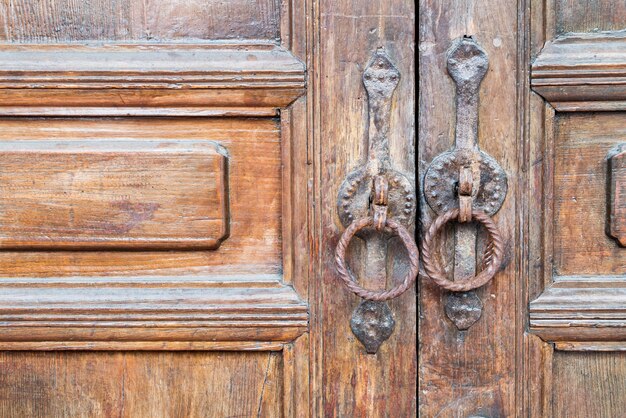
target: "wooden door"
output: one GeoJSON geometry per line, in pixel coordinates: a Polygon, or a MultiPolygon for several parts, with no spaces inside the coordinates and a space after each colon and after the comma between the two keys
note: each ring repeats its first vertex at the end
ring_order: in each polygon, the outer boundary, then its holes
{"type": "MultiPolygon", "coordinates": [[[[427,171],[436,156],[452,147],[455,136],[455,86],[447,71],[450,49],[454,42],[474,42],[487,54],[489,67],[479,88],[478,139],[480,149],[490,154],[504,170],[508,179],[508,192],[502,208],[493,216],[505,242],[502,268],[490,282],[468,294],[451,296],[427,277],[420,277],[419,308],[419,375],[420,411],[424,417],[626,417],[626,289],[625,208],[626,92],[626,5],[623,1],[513,0],[468,1],[462,4],[425,0],[420,2],[419,177],[428,185],[427,171]],[[462,314],[478,320],[462,331],[449,319],[462,314]],[[456,311],[445,313],[452,297],[456,311]]],[[[458,259],[458,232],[449,227],[446,243],[436,243],[440,262],[452,278],[458,259]]],[[[422,237],[437,215],[422,192],[422,237]]],[[[479,264],[487,238],[480,232],[474,240],[479,264]]]]}
{"type": "MultiPolygon", "coordinates": [[[[396,68],[395,91],[386,103],[388,128],[383,136],[395,168],[407,181],[403,221],[409,238],[415,221],[414,5],[412,1],[258,0],[101,0],[95,1],[9,0],[0,2],[0,366],[0,417],[320,417],[413,416],[416,411],[416,300],[413,286],[388,303],[396,328],[375,354],[369,354],[351,331],[350,318],[361,300],[342,285],[334,260],[337,241],[346,228],[338,216],[337,198],[344,178],[367,163],[368,131],[377,129],[364,82],[364,70],[378,54],[384,54],[396,68]]],[[[367,240],[355,238],[348,250],[349,263],[357,274],[367,270],[359,255],[367,240]]],[[[407,263],[405,251],[393,240],[384,253],[401,271],[407,263]]],[[[364,201],[355,202],[355,210],[367,211],[368,183],[364,201]]]]}

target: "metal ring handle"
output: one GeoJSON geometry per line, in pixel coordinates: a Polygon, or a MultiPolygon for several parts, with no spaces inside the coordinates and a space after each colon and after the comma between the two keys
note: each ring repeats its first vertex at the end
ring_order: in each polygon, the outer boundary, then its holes
{"type": "Polygon", "coordinates": [[[347,248],[351,240],[357,232],[367,227],[374,226],[375,222],[373,216],[369,216],[353,221],[343,233],[336,247],[335,256],[339,277],[344,283],[348,289],[360,297],[368,300],[379,301],[389,300],[398,296],[405,292],[414,282],[419,270],[419,252],[412,235],[402,224],[390,219],[385,220],[385,226],[392,230],[400,238],[406,249],[409,257],[409,270],[402,283],[392,289],[380,291],[375,291],[366,289],[358,285],[353,275],[350,271],[345,260],[347,248]]]}
{"type": "Polygon", "coordinates": [[[454,209],[444,213],[433,222],[424,237],[422,245],[422,256],[424,269],[430,278],[441,287],[451,291],[457,292],[468,291],[482,286],[491,280],[495,275],[499,269],[503,261],[504,251],[504,243],[500,232],[497,226],[488,214],[484,212],[476,210],[472,210],[472,218],[482,223],[490,235],[490,240],[493,244],[493,250],[492,257],[489,264],[479,274],[468,280],[456,282],[447,279],[445,273],[435,262],[431,254],[431,246],[434,238],[445,224],[452,220],[458,219],[459,215],[459,209],[454,209]]]}

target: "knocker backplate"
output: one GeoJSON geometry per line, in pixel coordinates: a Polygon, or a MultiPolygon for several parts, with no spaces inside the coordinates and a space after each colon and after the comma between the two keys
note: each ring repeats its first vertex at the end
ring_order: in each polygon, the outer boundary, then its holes
{"type": "Polygon", "coordinates": [[[424,180],[424,192],[427,203],[438,215],[450,210],[459,208],[458,193],[459,175],[461,167],[469,167],[479,175],[474,175],[473,209],[482,211],[491,216],[495,214],[501,208],[507,193],[507,179],[506,174],[497,161],[485,152],[481,151],[454,150],[440,154],[434,159],[426,172],[424,180]]]}
{"type": "MultiPolygon", "coordinates": [[[[356,219],[364,218],[370,215],[370,201],[372,193],[373,176],[364,168],[351,173],[342,184],[338,196],[338,214],[343,225],[347,227],[356,219]]],[[[388,196],[388,216],[394,219],[407,228],[413,224],[415,205],[415,193],[411,181],[404,175],[391,169],[385,176],[388,180],[389,187],[388,196]]]]}

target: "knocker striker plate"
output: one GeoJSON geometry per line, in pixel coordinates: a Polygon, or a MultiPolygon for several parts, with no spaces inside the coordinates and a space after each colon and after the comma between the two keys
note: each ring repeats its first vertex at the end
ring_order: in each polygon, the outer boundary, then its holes
{"type": "Polygon", "coordinates": [[[350,322],[353,333],[362,343],[368,353],[372,354],[376,353],[381,344],[385,341],[392,335],[395,324],[392,312],[386,303],[368,300],[363,300],[355,310],[350,322]]]}

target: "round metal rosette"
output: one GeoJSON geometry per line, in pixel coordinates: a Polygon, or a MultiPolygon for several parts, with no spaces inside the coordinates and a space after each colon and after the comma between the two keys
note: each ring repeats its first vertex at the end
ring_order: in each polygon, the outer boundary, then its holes
{"type": "MultiPolygon", "coordinates": [[[[339,218],[344,227],[348,227],[354,220],[363,218],[370,215],[371,200],[374,176],[368,173],[365,168],[350,173],[339,189],[337,205],[339,218]]],[[[404,174],[391,170],[384,175],[388,182],[388,218],[392,218],[407,228],[413,225],[416,201],[413,183],[404,174]]]]}
{"type": "Polygon", "coordinates": [[[427,203],[438,215],[453,209],[459,209],[458,193],[459,175],[461,167],[470,167],[473,177],[472,208],[483,212],[491,216],[498,212],[504,201],[508,190],[506,173],[495,159],[483,151],[453,150],[439,155],[432,162],[426,172],[424,179],[424,193],[427,203]]]}

